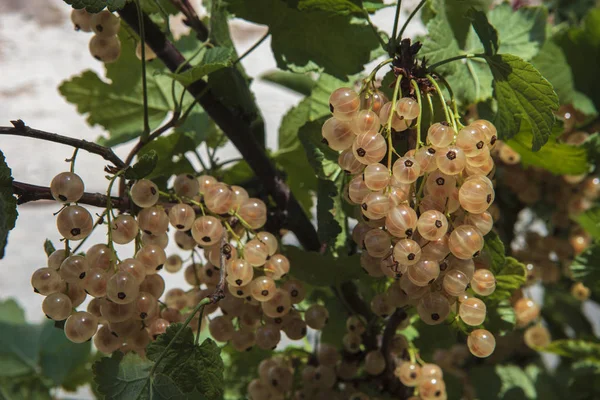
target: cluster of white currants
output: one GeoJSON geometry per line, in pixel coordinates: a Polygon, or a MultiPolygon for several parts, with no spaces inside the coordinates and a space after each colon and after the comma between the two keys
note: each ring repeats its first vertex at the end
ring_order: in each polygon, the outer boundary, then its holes
{"type": "MultiPolygon", "coordinates": [[[[359,95],[349,88],[340,88],[332,93],[329,104],[334,116],[326,121],[322,130],[323,139],[332,149],[340,151],[339,164],[351,177],[348,187],[348,201],[360,206],[361,213],[352,238],[363,251],[360,264],[373,277],[385,276],[396,280],[385,293],[375,296],[372,302],[373,312],[385,318],[397,307],[415,305],[422,320],[429,324],[439,324],[445,321],[457,300],[459,317],[469,326],[479,326],[484,322],[486,314],[485,303],[465,292],[470,287],[476,295],[487,296],[494,292],[496,283],[493,273],[487,268],[476,268],[473,258],[479,255],[484,245],[484,237],[493,227],[493,218],[488,210],[495,197],[494,185],[488,176],[493,171],[494,163],[490,153],[496,142],[496,129],[489,121],[479,120],[455,130],[449,122],[434,123],[428,129],[425,143],[417,136],[417,149],[409,150],[392,164],[392,154],[390,134],[410,128],[421,112],[419,103],[411,97],[400,98],[397,102],[388,101],[381,92],[359,95]],[[381,162],[387,153],[387,166],[381,162]],[[391,121],[391,131],[385,121],[391,121]]],[[[479,357],[487,357],[494,349],[493,334],[477,329],[470,338],[472,352],[479,357]],[[477,345],[483,339],[488,346],[477,345]]]]}
{"type": "Polygon", "coordinates": [[[74,9],[70,15],[76,31],[91,32],[95,32],[89,43],[89,51],[94,58],[105,63],[111,63],[116,61],[119,57],[121,53],[121,41],[117,35],[120,28],[120,19],[108,10],[104,10],[95,14],[88,13],[85,9],[74,9]]]}
{"type": "Polygon", "coordinates": [[[408,400],[443,400],[447,399],[446,386],[443,377],[443,372],[439,365],[431,363],[426,363],[420,364],[416,362],[405,361],[398,366],[394,372],[395,376],[406,386],[411,387],[416,387],[418,390],[418,396],[413,396],[408,400]]]}
{"type": "MultiPolygon", "coordinates": [[[[264,349],[275,347],[280,339],[280,328],[292,339],[304,338],[307,325],[320,330],[325,324],[328,316],[325,307],[315,305],[305,312],[305,321],[291,306],[304,300],[305,290],[299,281],[287,278],[291,262],[283,255],[278,253],[278,239],[269,232],[253,232],[266,224],[267,210],[263,201],[250,197],[242,187],[225,185],[207,174],[197,177],[183,174],[176,177],[171,193],[160,193],[158,188],[151,180],[141,179],[134,183],[129,192],[132,202],[142,209],[135,215],[123,213],[115,217],[113,209],[107,209],[102,219],[108,222],[108,242],[91,246],[85,254],[71,254],[68,244],[64,250],[56,250],[48,257],[48,266],[34,272],[31,281],[35,291],[45,296],[42,308],[47,317],[57,321],[65,320],[65,335],[74,342],[83,342],[95,335],[94,342],[100,351],[110,353],[116,350],[134,350],[142,354],[148,342],[166,330],[170,323],[182,321],[200,301],[214,293],[221,278],[220,267],[224,263],[227,293],[219,305],[210,304],[205,307],[203,316],[191,320],[194,327],[220,307],[223,315],[215,317],[209,322],[209,330],[217,341],[231,341],[236,350],[245,350],[255,344],[264,349]],[[164,269],[171,274],[184,269],[184,279],[193,287],[190,291],[175,287],[165,292],[165,282],[159,272],[164,269]],[[174,240],[180,248],[190,252],[191,264],[184,268],[184,262],[179,255],[166,256],[165,249],[169,240],[169,226],[175,229],[174,240]],[[134,257],[121,260],[114,248],[114,243],[124,245],[135,241],[134,257]],[[76,311],[88,295],[93,298],[85,311],[76,311]],[[177,203],[158,203],[161,194],[169,199],[177,199],[177,203]],[[202,264],[196,248],[202,248],[207,262],[202,264]],[[281,288],[277,288],[276,281],[286,279],[281,288]],[[236,317],[238,321],[236,330],[233,321],[236,317]],[[164,303],[158,300],[164,295],[164,303]]],[[[78,241],[86,238],[95,228],[89,211],[76,204],[84,194],[84,182],[74,172],[63,172],[53,179],[50,186],[53,197],[64,205],[57,218],[57,227],[62,237],[69,241],[78,241]]]]}

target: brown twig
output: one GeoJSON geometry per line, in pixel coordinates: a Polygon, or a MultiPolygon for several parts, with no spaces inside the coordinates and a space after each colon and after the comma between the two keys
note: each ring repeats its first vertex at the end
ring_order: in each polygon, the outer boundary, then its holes
{"type": "MultiPolygon", "coordinates": [[[[284,223],[288,229],[292,230],[306,250],[318,251],[321,247],[314,227],[297,200],[293,195],[262,147],[257,141],[249,123],[237,113],[232,110],[219,99],[204,80],[199,80],[186,87],[207,113],[223,131],[240,152],[256,175],[260,177],[267,191],[272,197],[278,207],[286,216],[284,223]]],[[[185,61],[184,57],[165,36],[158,26],[144,14],[144,22],[146,42],[169,69],[174,73],[185,61]]],[[[128,3],[119,13],[123,21],[139,34],[139,24],[135,5],[128,3]]],[[[184,65],[178,72],[184,72],[192,66],[184,65]]]]}
{"type": "Polygon", "coordinates": [[[400,395],[400,398],[406,398],[411,397],[412,389],[404,386],[394,375],[394,358],[390,349],[398,327],[408,316],[406,312],[403,308],[398,308],[389,318],[383,332],[381,348],[381,352],[384,356],[386,360],[386,368],[382,376],[383,382],[389,392],[400,395]]]}
{"type": "Polygon", "coordinates": [[[225,290],[226,268],[226,261],[227,259],[226,246],[229,246],[227,239],[227,232],[224,232],[223,236],[220,243],[220,278],[215,290],[210,297],[212,304],[217,303],[225,297],[225,290]]]}
{"type": "MultiPolygon", "coordinates": [[[[14,193],[18,196],[17,204],[24,204],[32,201],[45,200],[54,200],[49,187],[39,186],[16,181],[13,181],[12,185],[14,193]]],[[[98,193],[86,193],[78,200],[78,203],[90,205],[102,208],[106,208],[108,199],[106,195],[98,193]]],[[[125,199],[117,197],[111,197],[112,207],[124,211],[128,210],[130,206],[128,199],[125,199]]]]}
{"type": "Polygon", "coordinates": [[[31,128],[25,125],[24,121],[20,120],[12,121],[13,127],[0,127],[0,134],[28,137],[59,143],[82,149],[94,154],[100,155],[106,160],[112,162],[117,168],[121,169],[125,167],[125,163],[109,148],[98,144],[81,139],[73,138],[31,128]]]}

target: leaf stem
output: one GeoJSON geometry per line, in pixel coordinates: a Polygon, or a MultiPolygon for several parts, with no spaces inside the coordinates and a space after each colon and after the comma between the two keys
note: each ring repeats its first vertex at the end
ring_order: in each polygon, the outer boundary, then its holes
{"type": "Polygon", "coordinates": [[[247,56],[250,54],[264,42],[270,35],[270,30],[268,30],[260,39],[247,50],[233,62],[232,67],[236,65],[240,62],[247,56]]]}
{"type": "Polygon", "coordinates": [[[144,116],[144,130],[141,137],[142,140],[146,140],[150,133],[149,119],[148,104],[147,81],[146,76],[146,51],[145,44],[144,21],[142,9],[140,4],[140,0],[135,0],[135,2],[138,14],[138,19],[140,30],[139,34],[141,43],[141,51],[142,73],[143,102],[144,116]]]}
{"type": "Polygon", "coordinates": [[[456,132],[457,129],[456,124],[454,120],[448,110],[448,106],[447,105],[442,91],[436,80],[429,74],[426,77],[432,84],[436,90],[440,99],[440,101],[442,104],[447,122],[453,126],[456,132]]]}
{"type": "Polygon", "coordinates": [[[415,151],[419,150],[419,148],[422,142],[421,141],[421,123],[422,119],[423,107],[421,95],[419,87],[416,81],[411,79],[411,83],[415,90],[416,95],[420,110],[417,118],[417,122],[416,127],[417,135],[416,146],[415,151]]]}
{"type": "Polygon", "coordinates": [[[440,61],[429,66],[427,70],[432,71],[436,68],[442,65],[455,61],[464,59],[477,58],[486,58],[485,54],[465,54],[453,57],[440,61]]]}
{"type": "Polygon", "coordinates": [[[423,6],[427,1],[428,0],[421,0],[421,1],[412,12],[409,16],[408,18],[403,25],[396,39],[397,43],[398,42],[402,39],[402,35],[403,35],[409,23],[416,14],[423,6]]]}
{"type": "Polygon", "coordinates": [[[396,4],[396,8],[394,21],[392,33],[389,40],[390,44],[389,53],[391,56],[395,56],[397,42],[396,41],[397,32],[400,15],[401,5],[402,1],[398,0],[396,4]]]}
{"type": "Polygon", "coordinates": [[[390,110],[390,114],[386,125],[387,133],[388,154],[387,167],[390,174],[391,174],[392,162],[392,151],[393,147],[392,138],[392,123],[397,101],[398,94],[400,89],[400,84],[403,77],[401,74],[397,78],[393,93],[392,104],[390,110]]]}

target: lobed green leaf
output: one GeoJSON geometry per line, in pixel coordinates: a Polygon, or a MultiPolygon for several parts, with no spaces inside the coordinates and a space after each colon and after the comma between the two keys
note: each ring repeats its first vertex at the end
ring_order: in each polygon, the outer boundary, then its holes
{"type": "Polygon", "coordinates": [[[11,170],[8,166],[5,159],[4,154],[0,150],[0,260],[4,257],[9,232],[14,228],[18,214],[17,209],[17,201],[14,195],[12,185],[13,179],[11,170]]]}

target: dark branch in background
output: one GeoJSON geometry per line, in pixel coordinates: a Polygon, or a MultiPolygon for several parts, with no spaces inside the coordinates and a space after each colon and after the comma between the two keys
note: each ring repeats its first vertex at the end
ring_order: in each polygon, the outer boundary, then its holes
{"type": "Polygon", "coordinates": [[[396,394],[404,398],[409,398],[412,394],[412,388],[405,387],[394,374],[394,369],[395,361],[391,351],[391,347],[398,327],[408,316],[406,312],[403,308],[397,308],[388,320],[384,330],[382,339],[381,352],[384,356],[386,360],[386,368],[382,376],[384,385],[390,393],[396,394]]]}
{"type": "MultiPolygon", "coordinates": [[[[12,185],[14,193],[18,196],[17,204],[24,204],[32,201],[43,200],[55,200],[52,195],[49,187],[40,186],[14,181],[13,181],[12,185]]],[[[99,193],[89,193],[85,192],[81,198],[77,203],[90,205],[106,209],[108,197],[99,193]]],[[[112,207],[124,211],[128,210],[130,206],[129,200],[117,197],[111,197],[112,203],[112,207]]]]}
{"type": "MultiPolygon", "coordinates": [[[[186,87],[207,113],[224,132],[242,155],[254,172],[261,180],[280,210],[286,213],[285,223],[287,228],[295,233],[299,241],[306,250],[316,251],[320,250],[320,244],[314,227],[302,208],[266,154],[263,148],[256,139],[247,122],[231,110],[217,98],[205,81],[199,80],[186,87]]],[[[185,62],[184,58],[171,42],[167,40],[162,31],[144,14],[144,25],[146,37],[146,43],[172,72],[185,62]]],[[[139,27],[136,6],[129,2],[119,13],[122,19],[139,35],[139,27]]],[[[192,66],[186,65],[181,68],[180,73],[188,70],[192,66]]]]}
{"type": "Polygon", "coordinates": [[[376,324],[370,324],[376,316],[362,299],[358,296],[358,289],[354,283],[350,281],[340,284],[340,293],[336,293],[337,296],[342,298],[344,302],[346,302],[351,311],[363,317],[369,328],[363,335],[363,342],[366,348],[370,350],[377,349],[377,333],[376,324]]]}
{"type": "Polygon", "coordinates": [[[188,0],[171,0],[172,3],[184,14],[185,18],[183,22],[197,33],[197,38],[201,41],[206,41],[209,36],[209,32],[206,26],[202,22],[195,11],[195,10],[188,0]]]}
{"type": "Polygon", "coordinates": [[[125,163],[109,148],[85,140],[68,137],[49,132],[42,131],[28,127],[22,120],[17,120],[15,121],[11,121],[14,127],[0,127],[0,134],[28,137],[59,143],[82,149],[101,156],[106,160],[111,162],[120,169],[125,167],[125,163]]]}

